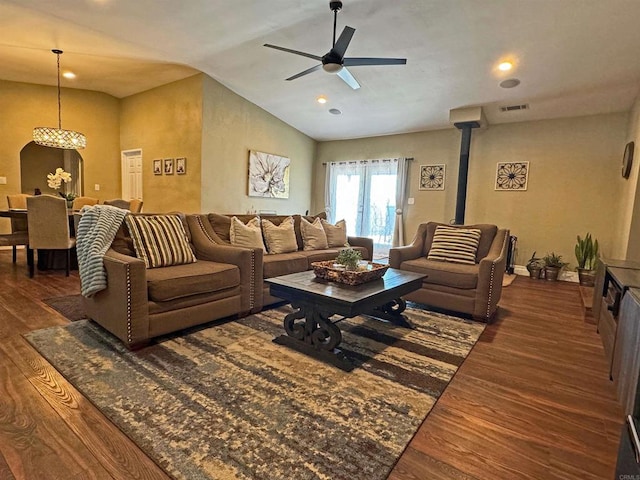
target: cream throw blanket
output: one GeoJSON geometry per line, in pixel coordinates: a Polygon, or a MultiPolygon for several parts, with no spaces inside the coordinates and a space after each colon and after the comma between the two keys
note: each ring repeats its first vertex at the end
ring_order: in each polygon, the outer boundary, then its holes
{"type": "Polygon", "coordinates": [[[84,206],[81,211],[81,217],[76,234],[76,245],[81,286],[81,294],[87,298],[107,287],[107,276],[103,261],[103,257],[110,246],[123,220],[130,211],[107,205],[84,206]]]}

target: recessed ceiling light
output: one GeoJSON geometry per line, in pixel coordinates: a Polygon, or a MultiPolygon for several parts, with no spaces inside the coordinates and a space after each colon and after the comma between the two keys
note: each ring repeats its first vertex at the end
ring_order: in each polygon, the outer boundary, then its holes
{"type": "Polygon", "coordinates": [[[513,64],[511,62],[507,61],[506,61],[504,62],[503,62],[498,65],[498,69],[502,71],[508,71],[512,69],[513,68],[513,64]]]}
{"type": "Polygon", "coordinates": [[[76,78],[76,74],[70,71],[67,71],[63,73],[63,77],[67,78],[68,79],[72,79],[76,78]]]}
{"type": "Polygon", "coordinates": [[[317,99],[316,99],[318,103],[323,104],[327,103],[327,98],[325,96],[322,95],[318,96],[317,99]]]}
{"type": "Polygon", "coordinates": [[[500,87],[505,88],[513,88],[517,86],[521,83],[519,79],[511,78],[513,79],[508,79],[501,82],[499,83],[500,87]]]}
{"type": "Polygon", "coordinates": [[[340,115],[342,112],[338,109],[334,108],[330,108],[332,109],[329,109],[329,113],[333,114],[334,115],[340,115]]]}

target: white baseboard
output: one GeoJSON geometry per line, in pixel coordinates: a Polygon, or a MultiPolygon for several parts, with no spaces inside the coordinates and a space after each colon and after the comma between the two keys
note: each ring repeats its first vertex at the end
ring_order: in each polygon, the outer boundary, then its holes
{"type": "MultiPolygon", "coordinates": [[[[564,270],[559,274],[558,280],[571,282],[578,283],[578,276],[577,272],[564,270]]],[[[514,273],[517,275],[529,276],[529,273],[525,266],[519,265],[514,265],[514,273]]]]}

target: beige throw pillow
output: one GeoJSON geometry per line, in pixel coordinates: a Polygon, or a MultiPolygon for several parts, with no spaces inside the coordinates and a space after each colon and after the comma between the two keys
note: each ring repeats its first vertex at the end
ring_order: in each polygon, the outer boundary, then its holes
{"type": "Polygon", "coordinates": [[[237,218],[234,215],[231,220],[230,232],[230,240],[232,245],[251,248],[259,248],[266,250],[263,242],[259,219],[256,217],[250,220],[246,225],[237,218]]]}
{"type": "Polygon", "coordinates": [[[302,250],[322,250],[328,248],[328,243],[327,236],[322,225],[320,218],[316,218],[312,223],[308,221],[302,216],[300,227],[304,246],[302,250]]]}
{"type": "Polygon", "coordinates": [[[347,235],[346,224],[345,220],[340,220],[334,225],[323,219],[321,219],[321,223],[326,234],[328,243],[328,247],[342,247],[347,246],[347,235]]]}
{"type": "Polygon", "coordinates": [[[286,253],[293,252],[298,250],[298,246],[295,234],[293,217],[289,216],[282,221],[279,225],[276,225],[270,221],[265,219],[262,220],[262,227],[268,253],[271,254],[286,253]]]}

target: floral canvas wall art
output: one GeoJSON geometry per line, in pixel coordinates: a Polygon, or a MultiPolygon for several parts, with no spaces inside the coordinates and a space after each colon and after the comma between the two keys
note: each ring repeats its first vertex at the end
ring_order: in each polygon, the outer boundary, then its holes
{"type": "Polygon", "coordinates": [[[433,165],[420,165],[420,181],[419,190],[444,190],[445,186],[445,164],[437,164],[433,165]]]}
{"type": "Polygon", "coordinates": [[[248,180],[249,186],[249,196],[259,197],[280,198],[289,198],[289,172],[290,160],[289,158],[257,151],[249,151],[249,176],[248,180]]]}
{"type": "Polygon", "coordinates": [[[528,177],[529,171],[529,161],[523,162],[498,162],[497,164],[495,190],[510,191],[523,191],[527,190],[528,177]]]}

